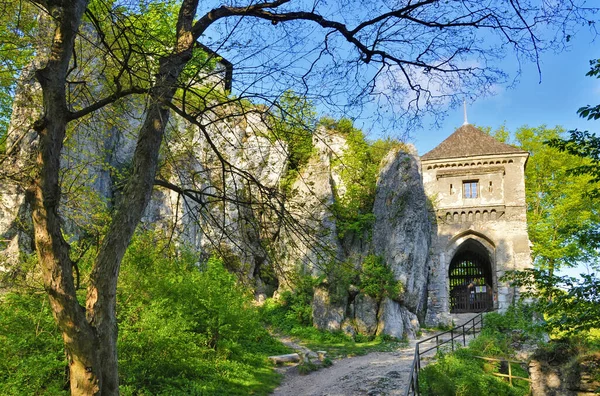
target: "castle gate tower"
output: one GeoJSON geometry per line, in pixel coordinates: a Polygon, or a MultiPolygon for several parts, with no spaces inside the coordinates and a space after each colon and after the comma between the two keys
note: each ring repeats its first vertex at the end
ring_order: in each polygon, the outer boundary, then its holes
{"type": "Polygon", "coordinates": [[[466,122],[438,146],[421,157],[424,188],[432,204],[433,229],[429,286],[427,322],[432,324],[448,322],[448,313],[477,312],[492,309],[505,310],[516,297],[517,290],[513,290],[500,278],[507,270],[531,268],[530,248],[527,231],[524,172],[529,153],[499,141],[466,122]]]}

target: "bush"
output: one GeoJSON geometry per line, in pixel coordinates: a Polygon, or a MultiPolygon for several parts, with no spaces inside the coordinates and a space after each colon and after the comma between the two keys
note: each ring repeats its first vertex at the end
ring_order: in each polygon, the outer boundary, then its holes
{"type": "MultiPolygon", "coordinates": [[[[280,377],[273,369],[266,356],[290,351],[271,337],[261,324],[251,296],[224,267],[219,259],[213,258],[201,265],[193,254],[178,252],[156,239],[156,234],[148,233],[134,238],[123,261],[117,292],[118,301],[120,392],[124,395],[155,395],[223,394],[232,395],[260,394],[267,395],[277,384],[280,377]]],[[[45,293],[10,292],[0,297],[0,395],[43,394],[56,395],[67,394],[66,365],[63,344],[53,320],[45,293]]],[[[81,260],[82,280],[86,279],[89,257],[81,260]]]]}
{"type": "Polygon", "coordinates": [[[539,340],[544,333],[543,322],[536,319],[541,316],[536,312],[534,305],[528,305],[520,302],[510,306],[504,314],[494,312],[486,314],[484,318],[484,327],[489,330],[499,333],[504,333],[516,331],[522,334],[523,338],[528,338],[534,340],[539,340]]]}
{"type": "Polygon", "coordinates": [[[386,264],[381,256],[371,254],[366,256],[362,264],[360,275],[360,290],[364,293],[380,301],[384,296],[396,300],[400,299],[403,292],[403,285],[395,279],[393,272],[390,267],[386,264]]]}
{"type": "Polygon", "coordinates": [[[135,389],[138,394],[190,394],[223,392],[227,394],[268,393],[277,382],[279,376],[273,372],[266,356],[289,351],[272,338],[261,325],[250,295],[223,266],[219,259],[212,258],[198,268],[196,257],[190,254],[178,254],[154,240],[151,234],[136,239],[129,248],[123,263],[119,287],[119,337],[121,380],[123,390],[135,389]]]}
{"type": "Polygon", "coordinates": [[[0,297],[0,394],[5,395],[67,395],[65,388],[67,384],[66,373],[67,362],[65,357],[62,340],[58,332],[51,314],[46,294],[42,292],[34,293],[28,292],[10,292],[0,297]]]}
{"type": "Polygon", "coordinates": [[[484,371],[485,361],[473,358],[472,353],[466,349],[461,349],[449,355],[440,354],[436,363],[427,366],[420,373],[419,379],[420,391],[423,395],[448,396],[487,395],[510,396],[519,396],[528,394],[529,388],[525,392],[522,388],[512,387],[498,377],[484,371]]]}
{"type": "MultiPolygon", "coordinates": [[[[481,395],[485,394],[496,395],[524,395],[529,393],[529,384],[524,381],[514,380],[515,387],[511,387],[501,379],[491,374],[499,372],[499,362],[490,362],[474,357],[479,356],[498,358],[511,358],[514,353],[513,344],[528,341],[536,341],[540,339],[542,332],[540,325],[533,320],[535,313],[532,307],[522,304],[512,305],[505,313],[489,313],[484,316],[484,326],[479,336],[470,342],[467,348],[462,348],[451,354],[440,354],[437,361],[421,371],[419,378],[420,389],[423,395],[481,395]]],[[[515,363],[511,365],[513,375],[527,378],[527,371],[515,363]]]]}
{"type": "Polygon", "coordinates": [[[337,167],[345,189],[344,194],[339,194],[335,190],[336,198],[332,207],[332,212],[336,219],[336,226],[339,238],[343,239],[348,235],[355,235],[361,237],[370,229],[375,219],[373,212],[377,179],[381,160],[393,148],[403,147],[400,142],[389,139],[370,142],[366,139],[362,131],[354,127],[352,120],[345,118],[336,121],[329,118],[324,118],[319,121],[320,125],[344,135],[347,147],[341,158],[335,158],[331,164],[337,167]]]}

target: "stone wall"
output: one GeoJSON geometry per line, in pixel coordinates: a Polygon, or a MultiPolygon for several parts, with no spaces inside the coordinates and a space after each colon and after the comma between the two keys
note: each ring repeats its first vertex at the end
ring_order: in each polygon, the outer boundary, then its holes
{"type": "Polygon", "coordinates": [[[505,309],[517,298],[518,290],[511,289],[501,278],[506,271],[531,267],[530,249],[527,231],[524,174],[527,154],[515,153],[511,154],[423,161],[423,179],[424,187],[433,204],[432,213],[434,224],[432,231],[432,247],[427,320],[429,324],[449,322],[448,312],[450,311],[448,274],[451,261],[457,251],[465,243],[476,243],[489,258],[493,277],[493,286],[494,308],[505,309]],[[476,179],[479,184],[479,193],[477,198],[464,198],[462,182],[476,179]]]}

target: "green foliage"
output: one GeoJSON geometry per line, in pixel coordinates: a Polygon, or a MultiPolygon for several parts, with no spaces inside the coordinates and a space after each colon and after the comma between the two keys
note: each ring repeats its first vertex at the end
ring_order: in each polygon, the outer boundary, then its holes
{"type": "Polygon", "coordinates": [[[322,269],[326,275],[322,282],[327,289],[329,298],[331,304],[345,306],[347,302],[349,289],[350,289],[351,285],[357,285],[359,282],[359,271],[351,260],[343,261],[332,260],[321,265],[322,269]]]}
{"type": "Polygon", "coordinates": [[[110,45],[111,54],[103,54],[104,67],[101,83],[111,90],[118,90],[121,86],[126,87],[133,85],[146,88],[158,70],[158,59],[169,54],[175,42],[175,33],[172,27],[176,24],[178,9],[177,2],[173,0],[163,1],[152,0],[137,3],[139,7],[128,7],[118,2],[107,2],[99,0],[94,0],[88,5],[87,22],[97,30],[103,32],[103,40],[110,45]],[[128,69],[125,73],[121,70],[124,65],[128,69]]]}
{"type": "MultiPolygon", "coordinates": [[[[278,384],[279,375],[273,371],[267,356],[290,351],[271,337],[263,327],[251,296],[224,267],[220,260],[213,258],[200,265],[196,256],[188,252],[178,252],[152,232],[135,237],[124,258],[118,288],[119,356],[121,395],[155,395],[224,394],[232,395],[267,394],[278,384]]],[[[17,293],[11,292],[0,297],[0,395],[31,394],[64,394],[66,362],[61,338],[52,318],[45,294],[17,293]]],[[[90,248],[79,260],[83,288],[95,252],[90,248]]]]}
{"type": "Polygon", "coordinates": [[[362,236],[364,232],[370,229],[374,220],[373,209],[379,167],[382,159],[391,149],[401,147],[401,143],[390,139],[380,140],[373,143],[368,142],[361,130],[355,128],[351,120],[344,118],[338,121],[327,118],[322,118],[319,123],[324,127],[342,134],[346,139],[347,148],[341,158],[336,158],[331,162],[338,170],[343,183],[343,194],[339,189],[335,192],[336,198],[332,208],[333,213],[336,218],[336,225],[339,237],[343,238],[347,235],[355,235],[362,236]]]}
{"type": "Polygon", "coordinates": [[[121,383],[125,394],[130,390],[144,394],[212,394],[219,392],[230,394],[267,393],[277,383],[277,376],[271,369],[266,356],[288,350],[272,339],[259,322],[256,310],[251,303],[251,297],[236,281],[235,277],[224,269],[221,261],[213,258],[198,268],[196,256],[188,253],[177,254],[172,248],[155,240],[150,233],[137,238],[130,247],[123,261],[118,294],[120,335],[119,339],[121,383]]]}
{"type": "Polygon", "coordinates": [[[383,257],[371,254],[366,256],[362,264],[360,275],[360,291],[380,301],[384,296],[396,300],[400,299],[403,292],[403,285],[395,279],[394,274],[390,267],[384,261],[383,257]]]}
{"type": "MultiPolygon", "coordinates": [[[[485,394],[496,395],[529,395],[529,384],[525,381],[512,379],[514,386],[510,386],[508,382],[492,374],[500,372],[500,362],[491,362],[476,358],[478,352],[469,348],[465,348],[448,355],[442,354],[436,364],[426,367],[421,373],[420,387],[424,395],[481,395],[485,394]]],[[[512,374],[527,378],[527,371],[517,364],[511,362],[512,374]]]]}
{"type": "MultiPolygon", "coordinates": [[[[586,118],[589,120],[596,120],[600,119],[600,105],[592,106],[588,105],[582,107],[578,109],[578,113],[582,118],[586,118]]],[[[586,75],[591,77],[600,78],[600,59],[594,59],[590,61],[590,69],[586,75]]]]}
{"type": "Polygon", "coordinates": [[[280,307],[286,320],[280,322],[279,325],[286,323],[298,324],[302,326],[312,326],[312,305],[314,289],[318,281],[309,275],[302,274],[296,277],[294,284],[294,291],[288,290],[282,292],[280,297],[278,306],[280,307]]]}
{"type": "Polygon", "coordinates": [[[476,126],[481,130],[489,135],[493,137],[497,140],[504,143],[510,144],[510,139],[511,135],[509,130],[506,127],[505,122],[499,127],[492,131],[492,128],[488,126],[482,127],[476,126]]]}
{"type": "Polygon", "coordinates": [[[400,346],[405,346],[405,343],[379,336],[374,338],[360,337],[356,340],[340,331],[331,332],[317,329],[311,325],[305,325],[301,324],[295,319],[294,315],[288,315],[289,309],[279,301],[268,298],[260,309],[261,317],[264,323],[275,331],[284,335],[292,337],[302,344],[313,350],[326,350],[330,358],[334,358],[361,355],[376,351],[391,351],[396,349],[400,346]]]}
{"type": "Polygon", "coordinates": [[[547,141],[561,138],[563,130],[559,128],[549,129],[543,126],[536,128],[523,127],[518,129],[515,135],[518,143],[521,148],[531,153],[525,173],[526,181],[526,194],[529,237],[533,244],[532,251],[534,262],[537,268],[553,271],[562,267],[574,266],[579,263],[593,261],[598,255],[597,247],[600,240],[600,235],[596,237],[598,226],[600,222],[600,201],[593,199],[590,194],[596,186],[590,183],[592,178],[588,175],[578,175],[571,172],[571,168],[590,164],[589,160],[576,156],[547,145],[547,141]]]}
{"type": "Polygon", "coordinates": [[[600,279],[594,274],[581,274],[579,278],[575,278],[567,276],[556,276],[548,271],[533,269],[532,270],[518,271],[507,274],[507,279],[511,281],[513,285],[523,288],[523,298],[536,298],[537,310],[544,313],[544,325],[546,330],[556,335],[571,335],[595,328],[600,328],[600,279]]]}
{"type": "Polygon", "coordinates": [[[483,360],[474,358],[473,352],[468,349],[461,349],[451,354],[440,354],[435,364],[430,364],[421,371],[419,377],[420,392],[424,395],[447,396],[487,395],[508,396],[517,396],[526,395],[530,392],[528,387],[511,387],[508,383],[486,371],[491,369],[497,372],[497,368],[492,367],[483,360]]]}
{"type": "MultiPolygon", "coordinates": [[[[486,330],[492,331],[498,334],[505,334],[512,333],[510,337],[520,337],[521,339],[540,340],[544,332],[543,322],[540,315],[539,307],[535,304],[526,304],[522,302],[518,302],[512,305],[503,313],[492,312],[485,315],[484,320],[484,326],[486,330]]],[[[511,339],[511,343],[520,340],[511,339]]]]}
{"type": "Polygon", "coordinates": [[[298,370],[301,375],[305,375],[309,374],[314,371],[318,370],[319,366],[309,360],[307,360],[298,365],[298,370]]]}
{"type": "Polygon", "coordinates": [[[2,1],[0,8],[0,54],[2,54],[2,61],[0,61],[0,155],[6,151],[6,134],[8,125],[12,112],[12,107],[16,86],[17,79],[23,67],[29,63],[34,53],[34,45],[38,27],[36,7],[29,2],[21,1],[2,1]]]}
{"type": "Polygon", "coordinates": [[[45,293],[33,293],[29,292],[10,292],[0,296],[0,394],[5,395],[66,395],[65,385],[66,381],[65,371],[67,364],[63,348],[63,343],[53,319],[45,293]]]}
{"type": "Polygon", "coordinates": [[[305,276],[300,284],[296,284],[292,291],[283,292],[279,300],[267,299],[260,309],[260,316],[264,324],[281,334],[293,337],[312,350],[328,350],[328,356],[333,358],[364,354],[373,351],[387,351],[392,350],[400,345],[398,341],[380,337],[371,338],[359,335],[354,339],[340,331],[333,332],[316,329],[312,324],[312,310],[311,306],[314,286],[323,280],[305,276]]]}
{"type": "Polygon", "coordinates": [[[274,139],[279,139],[285,142],[287,146],[287,156],[288,164],[286,173],[281,182],[282,188],[287,191],[296,179],[302,167],[307,164],[313,152],[312,136],[313,132],[316,127],[316,112],[313,104],[305,98],[298,95],[291,91],[286,91],[281,97],[272,111],[269,124],[271,125],[271,133],[274,139]]]}
{"type": "MultiPolygon", "coordinates": [[[[480,395],[484,394],[497,395],[525,395],[529,393],[529,384],[525,381],[513,379],[514,387],[491,373],[499,373],[500,367],[499,362],[490,362],[474,357],[479,356],[495,358],[510,358],[514,353],[513,345],[527,341],[539,341],[542,334],[541,328],[534,321],[535,313],[534,307],[521,304],[511,306],[505,313],[489,313],[484,316],[484,327],[478,337],[471,341],[467,348],[462,348],[452,353],[440,353],[436,362],[427,366],[419,374],[420,391],[425,395],[480,395]]],[[[517,364],[510,364],[513,375],[527,378],[527,371],[517,364]]]]}
{"type": "Polygon", "coordinates": [[[404,291],[402,283],[396,280],[393,272],[380,255],[368,254],[357,267],[351,260],[342,262],[332,261],[323,265],[323,270],[326,275],[326,284],[329,294],[330,302],[334,304],[345,304],[347,300],[349,290],[352,285],[356,286],[361,292],[374,298],[380,302],[385,296],[398,301],[402,300],[402,295],[404,291]]]}

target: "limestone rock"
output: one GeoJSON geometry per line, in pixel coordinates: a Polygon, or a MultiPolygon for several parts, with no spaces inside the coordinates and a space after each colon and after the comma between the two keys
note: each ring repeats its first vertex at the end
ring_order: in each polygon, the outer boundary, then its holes
{"type": "Polygon", "coordinates": [[[383,334],[400,339],[403,337],[404,331],[404,323],[401,310],[401,304],[387,298],[380,304],[380,308],[378,314],[378,322],[377,335],[383,334]]]}
{"type": "Polygon", "coordinates": [[[403,338],[416,339],[416,334],[420,328],[418,319],[416,315],[408,310],[407,308],[399,303],[388,298],[385,298],[382,302],[379,309],[377,335],[383,334],[398,338],[403,338]]]}
{"type": "Polygon", "coordinates": [[[315,289],[312,306],[313,325],[318,329],[334,331],[340,330],[344,318],[345,304],[335,305],[330,302],[330,297],[328,292],[325,288],[319,287],[315,289]]]}
{"type": "Polygon", "coordinates": [[[374,335],[377,329],[378,322],[377,317],[378,305],[376,300],[369,296],[362,294],[358,294],[355,299],[354,308],[355,321],[358,332],[364,335],[374,335]]]}
{"type": "Polygon", "coordinates": [[[345,139],[338,134],[333,133],[325,128],[318,128],[313,135],[314,153],[293,184],[291,190],[288,205],[289,212],[294,218],[296,222],[296,227],[288,230],[286,236],[278,246],[284,267],[291,268],[299,262],[305,271],[315,276],[323,274],[317,263],[330,262],[332,258],[343,259],[342,249],[337,237],[337,232],[335,220],[330,208],[334,201],[334,186],[339,178],[332,166],[332,158],[341,156],[345,147],[345,139]]]}
{"type": "Polygon", "coordinates": [[[382,169],[379,176],[374,206],[375,222],[373,230],[373,247],[376,254],[383,256],[387,264],[391,266],[397,280],[401,281],[405,288],[402,305],[423,318],[425,313],[428,276],[428,263],[431,233],[431,226],[428,213],[427,201],[419,172],[419,161],[415,155],[400,151],[389,153],[382,162],[382,169]]]}
{"type": "Polygon", "coordinates": [[[341,330],[348,336],[354,338],[356,334],[356,329],[351,319],[347,318],[343,322],[341,326],[341,330]]]}

